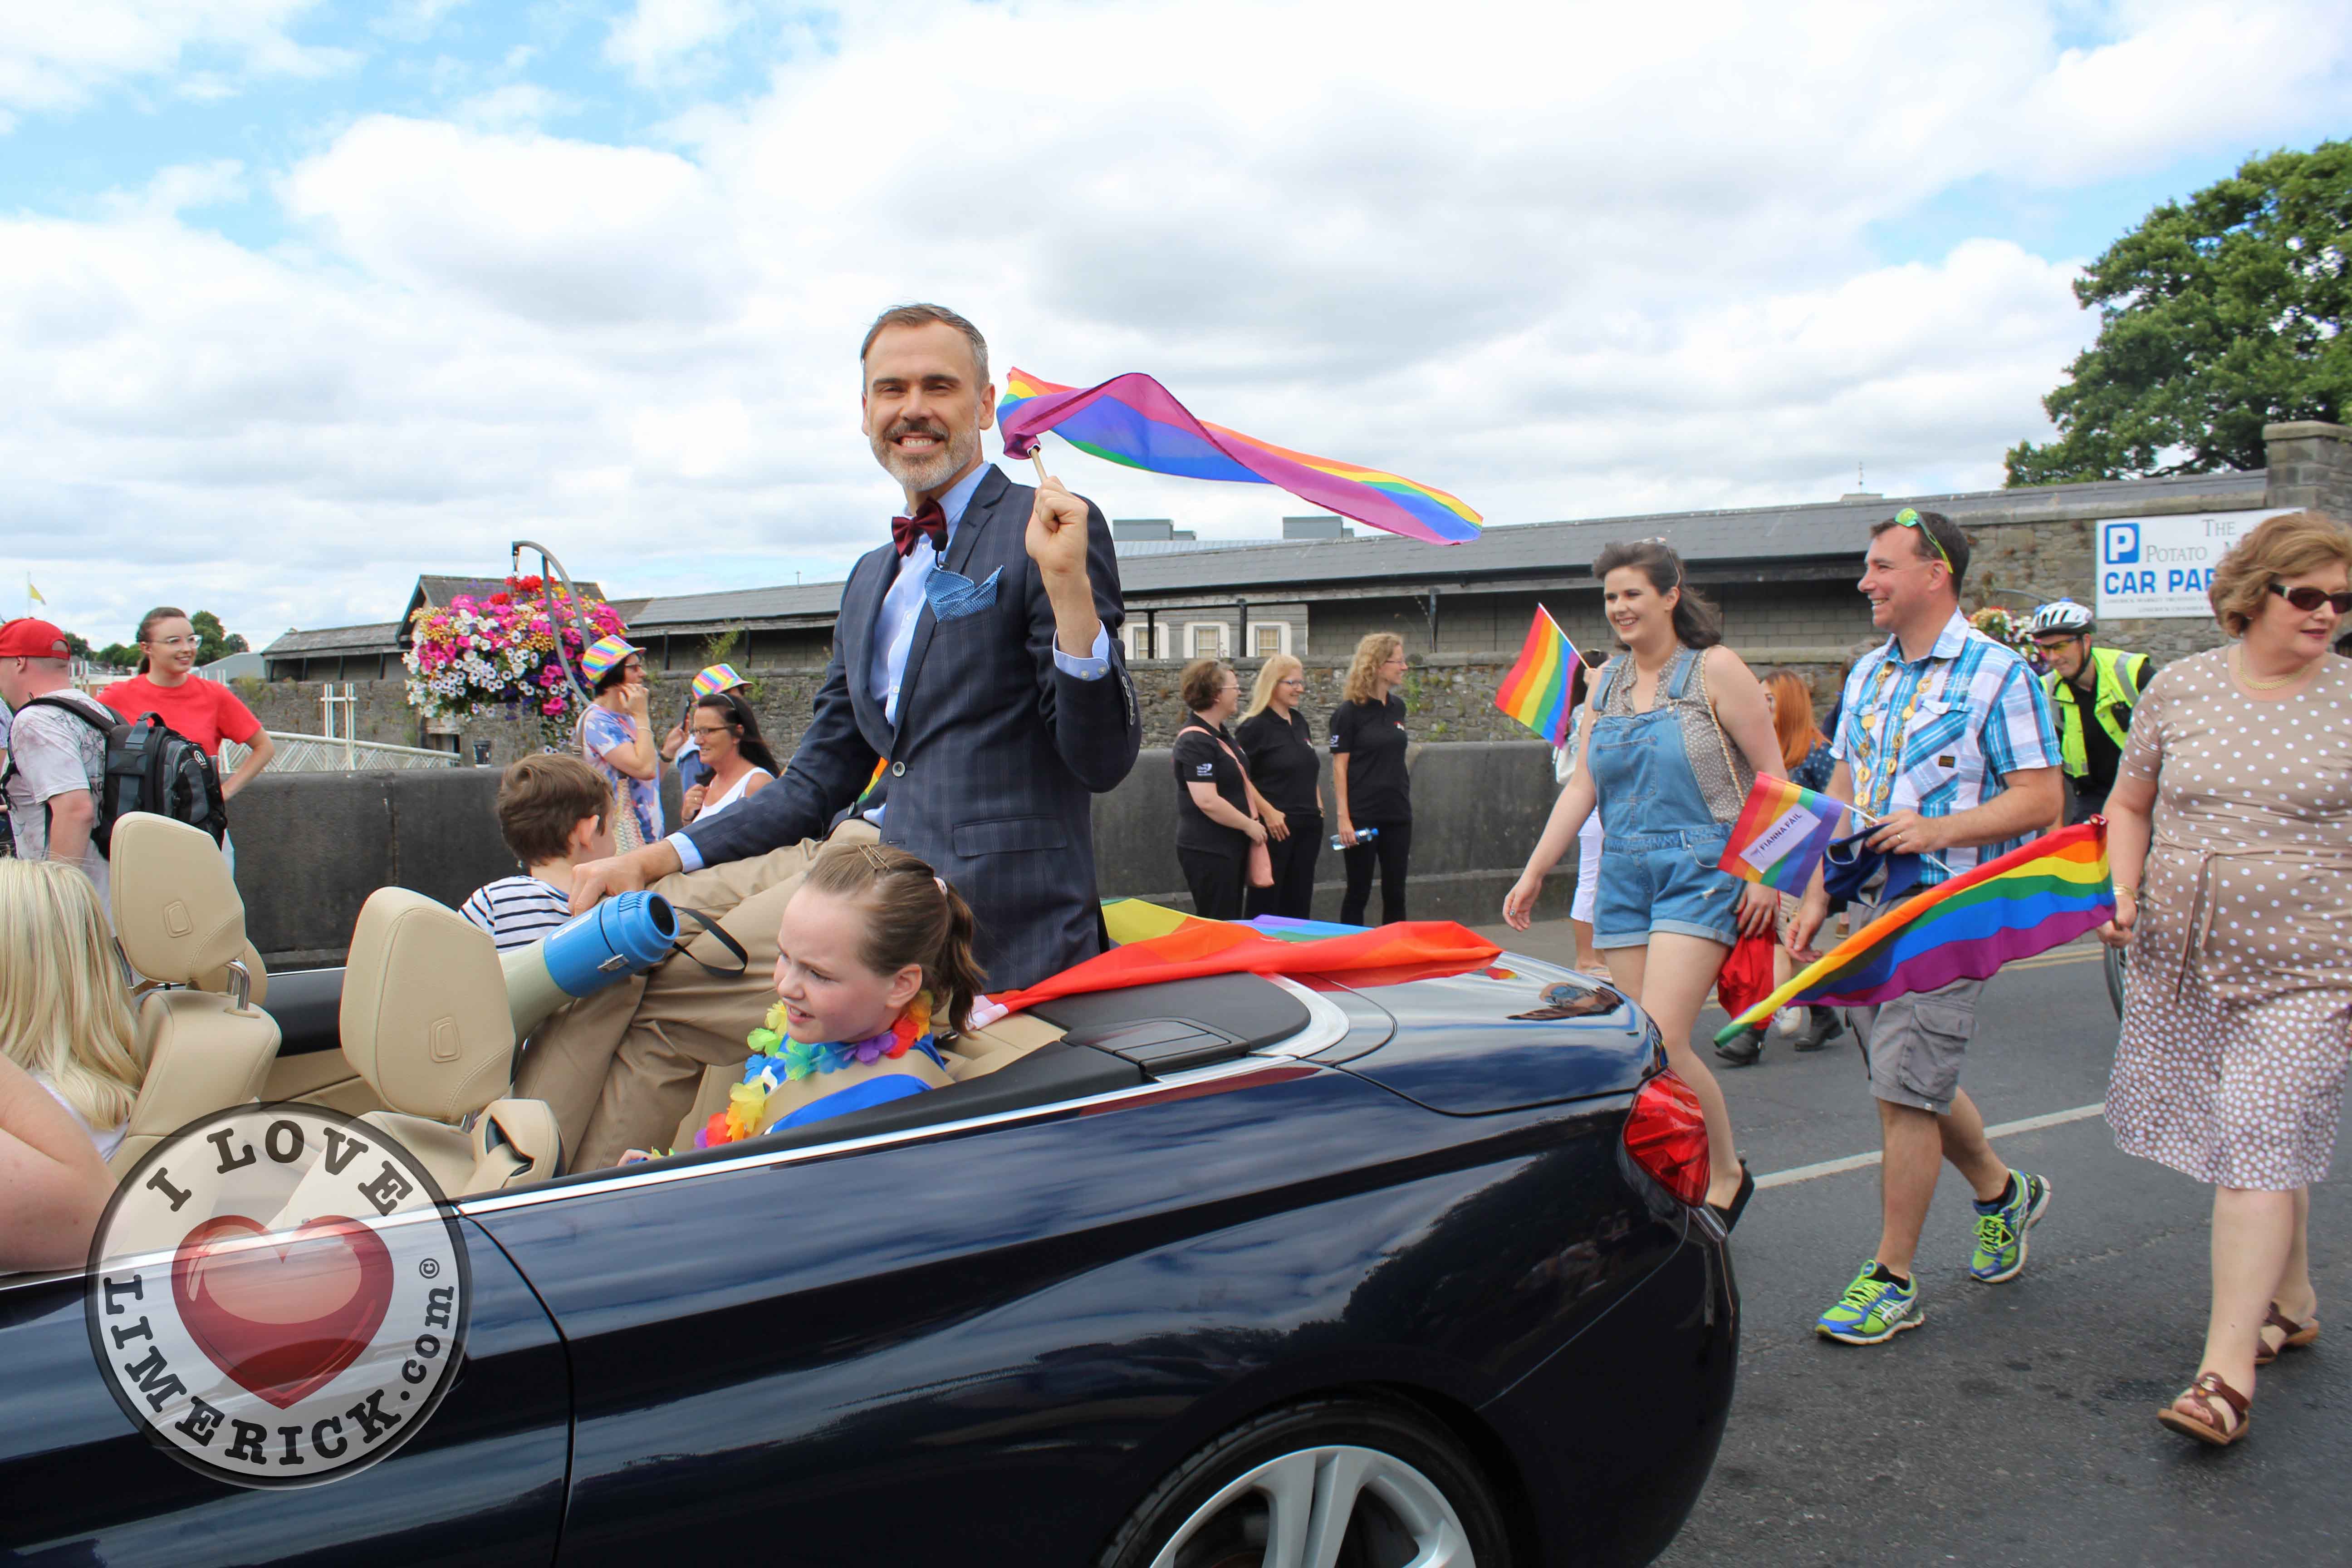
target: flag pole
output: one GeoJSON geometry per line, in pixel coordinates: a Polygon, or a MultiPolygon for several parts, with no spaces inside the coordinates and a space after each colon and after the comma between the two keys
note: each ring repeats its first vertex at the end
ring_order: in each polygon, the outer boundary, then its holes
{"type": "MultiPolygon", "coordinates": [[[[1855,816],[1866,826],[1885,822],[1885,818],[1874,816],[1852,803],[1836,801],[1834,796],[1827,796],[1832,802],[1855,816]]],[[[1937,857],[1930,852],[1920,851],[1919,856],[1949,876],[1956,875],[1949,867],[1937,857]]]]}

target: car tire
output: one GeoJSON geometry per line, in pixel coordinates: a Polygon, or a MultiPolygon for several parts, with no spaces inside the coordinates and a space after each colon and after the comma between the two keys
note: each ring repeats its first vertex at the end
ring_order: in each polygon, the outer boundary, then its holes
{"type": "Polygon", "coordinates": [[[1408,1408],[1364,1399],[1334,1398],[1312,1401],[1267,1413],[1221,1434],[1178,1466],[1137,1506],[1098,1560],[1099,1568],[1276,1568],[1328,1559],[1340,1568],[1395,1568],[1429,1560],[1477,1568],[1507,1568],[1512,1559],[1509,1531],[1493,1485],[1464,1447],[1433,1420],[1408,1408]],[[1337,1558],[1328,1556],[1328,1537],[1335,1526],[1344,1532],[1337,1558]]]}

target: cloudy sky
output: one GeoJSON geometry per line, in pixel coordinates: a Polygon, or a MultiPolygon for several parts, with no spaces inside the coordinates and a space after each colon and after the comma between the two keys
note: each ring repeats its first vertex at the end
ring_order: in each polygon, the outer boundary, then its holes
{"type": "MultiPolygon", "coordinates": [[[[58,620],[103,643],[157,599],[216,608],[259,646],[284,628],[386,618],[418,570],[491,572],[529,535],[620,595],[831,578],[878,537],[897,498],[856,431],[856,342],[880,307],[938,299],[979,321],[1003,364],[1074,384],[1148,369],[1202,415],[1286,445],[1389,468],[1455,491],[1495,523],[1835,496],[1855,479],[1889,492],[1997,486],[2005,446],[2047,429],[2037,403],[2094,328],[2067,289],[2077,267],[2147,212],[2263,152],[2336,134],[2352,89],[2352,14],[2337,0],[1972,0],[1961,5],[1281,5],[1264,0],[877,0],[839,12],[742,0],[27,0],[0,33],[0,563],[31,574],[58,620]]],[[[1171,516],[1213,536],[1266,536],[1297,503],[1265,489],[1155,481],[1048,444],[1056,469],[1115,516],[1171,516]]]]}

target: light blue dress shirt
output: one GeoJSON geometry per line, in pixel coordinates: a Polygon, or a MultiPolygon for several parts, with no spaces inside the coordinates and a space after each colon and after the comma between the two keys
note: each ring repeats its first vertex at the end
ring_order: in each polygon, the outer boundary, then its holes
{"type": "MultiPolygon", "coordinates": [[[[885,595],[875,622],[870,694],[882,706],[887,721],[895,725],[905,668],[926,598],[923,585],[940,563],[940,552],[926,536],[917,541],[885,595]]],[[[1088,657],[1070,656],[1056,646],[1053,653],[1057,668],[1077,679],[1099,679],[1109,671],[1108,627],[1100,626],[1088,657]]],[[[983,462],[938,499],[947,524],[946,543],[950,546],[961,520],[981,483],[994,467],[983,462]]],[[[690,839],[681,831],[667,837],[686,871],[699,870],[706,864],[690,839]]],[[[878,823],[883,807],[866,814],[878,823]]]]}

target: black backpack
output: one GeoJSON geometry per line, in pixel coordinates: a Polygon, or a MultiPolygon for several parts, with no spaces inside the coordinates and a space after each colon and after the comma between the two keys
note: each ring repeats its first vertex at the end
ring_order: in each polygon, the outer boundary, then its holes
{"type": "MultiPolygon", "coordinates": [[[[219,843],[226,834],[225,802],[215,769],[201,749],[151,711],[135,721],[124,721],[109,712],[103,720],[82,705],[54,693],[33,698],[24,707],[48,706],[68,713],[105,736],[105,773],[95,790],[97,813],[90,841],[104,854],[110,852],[112,826],[122,816],[135,812],[152,813],[200,828],[219,843]]],[[[17,771],[12,752],[7,776],[17,771]]]]}

